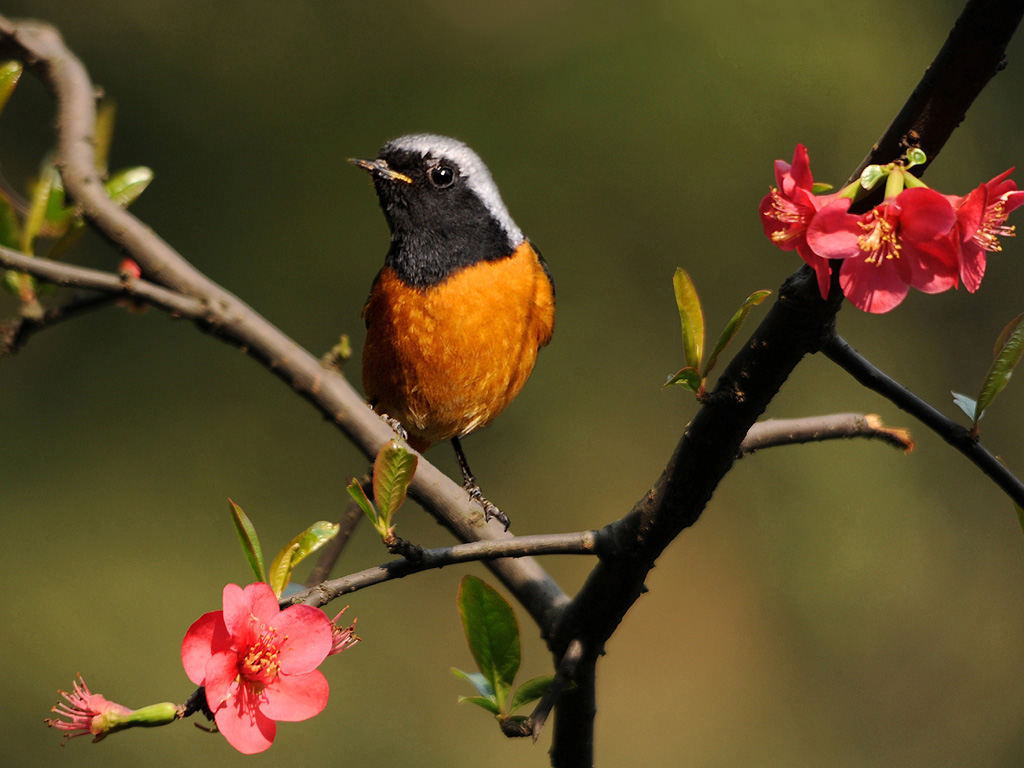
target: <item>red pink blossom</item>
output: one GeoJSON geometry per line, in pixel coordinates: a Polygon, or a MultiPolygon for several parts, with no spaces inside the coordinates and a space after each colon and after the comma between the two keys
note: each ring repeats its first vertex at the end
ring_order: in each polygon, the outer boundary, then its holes
{"type": "Polygon", "coordinates": [[[324,613],[310,606],[297,605],[281,610],[271,588],[266,583],[255,583],[243,588],[230,583],[223,589],[223,610],[204,614],[188,630],[182,644],[182,660],[187,674],[194,683],[204,686],[208,706],[213,713],[218,729],[233,747],[247,755],[268,749],[276,736],[276,721],[301,721],[317,715],[326,705],[329,691],[327,680],[317,668],[335,647],[334,626],[324,613]]]}
{"type": "Polygon", "coordinates": [[[924,293],[936,293],[958,287],[961,281],[970,293],[978,289],[985,270],[987,253],[1001,250],[999,238],[1014,235],[1014,228],[1005,224],[1009,212],[1024,204],[1024,194],[1009,177],[1012,168],[962,197],[945,195],[930,189],[896,163],[878,170],[874,180],[887,179],[885,200],[860,217],[847,212],[853,200],[866,192],[858,183],[831,195],[814,195],[807,149],[798,144],[791,164],[778,160],[775,165],[776,185],[762,201],[759,210],[766,235],[782,250],[797,250],[803,260],[815,270],[819,291],[825,299],[829,291],[830,260],[842,259],[838,281],[845,295],[857,308],[874,313],[886,312],[899,305],[912,287],[924,293]]]}

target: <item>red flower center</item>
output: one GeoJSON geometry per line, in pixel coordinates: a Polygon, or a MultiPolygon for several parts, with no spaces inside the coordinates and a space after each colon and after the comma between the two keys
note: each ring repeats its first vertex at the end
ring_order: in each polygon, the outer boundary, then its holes
{"type": "Polygon", "coordinates": [[[895,226],[883,216],[879,215],[874,209],[866,220],[859,222],[859,226],[866,232],[858,240],[858,247],[867,254],[865,262],[881,266],[887,259],[899,259],[901,246],[895,226]]]}
{"type": "Polygon", "coordinates": [[[982,221],[972,238],[975,243],[986,251],[997,252],[1002,250],[998,237],[1012,237],[1015,233],[1015,226],[1004,224],[1008,214],[1004,200],[1000,199],[987,207],[982,221]]]}
{"type": "Polygon", "coordinates": [[[281,645],[286,638],[278,639],[276,629],[267,627],[264,623],[258,636],[250,645],[247,654],[241,658],[240,671],[242,678],[248,682],[256,684],[262,688],[272,683],[279,673],[280,669],[279,655],[281,650],[281,645]]]}

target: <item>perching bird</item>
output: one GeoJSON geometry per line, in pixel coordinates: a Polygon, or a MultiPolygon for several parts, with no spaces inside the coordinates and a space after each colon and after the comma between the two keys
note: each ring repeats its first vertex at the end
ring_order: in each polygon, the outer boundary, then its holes
{"type": "Polygon", "coordinates": [[[452,440],[467,492],[483,505],[486,520],[494,516],[508,528],[508,517],[483,497],[463,453],[460,438],[491,423],[519,393],[533,369],[539,349],[551,340],[555,309],[554,285],[544,260],[513,221],[486,166],[472,149],[456,139],[416,133],[386,143],[376,160],[351,160],[371,173],[380,204],[391,231],[391,245],[362,312],[367,331],[361,368],[365,394],[375,410],[399,422],[408,434],[410,445],[420,451],[439,441],[452,440]]]}

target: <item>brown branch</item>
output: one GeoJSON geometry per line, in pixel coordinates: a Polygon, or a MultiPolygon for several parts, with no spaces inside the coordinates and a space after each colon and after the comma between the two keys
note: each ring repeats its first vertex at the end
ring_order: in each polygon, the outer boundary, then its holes
{"type": "Polygon", "coordinates": [[[793,419],[768,420],[754,423],[739,447],[743,456],[770,447],[859,437],[881,440],[910,454],[915,445],[906,429],[885,427],[880,417],[874,414],[840,413],[793,419]]]}
{"type": "MultiPolygon", "coordinates": [[[[140,265],[147,280],[202,303],[206,311],[199,327],[245,351],[335,423],[368,457],[375,456],[380,447],[394,436],[390,428],[371,411],[356,390],[338,372],[324,368],[320,361],[247,305],[199,272],[167,243],[132,214],[108,200],[94,165],[95,89],[83,64],[68,50],[58,32],[48,25],[31,21],[15,22],[0,16],[0,53],[20,60],[47,83],[57,99],[58,166],[67,192],[79,211],[106,238],[140,265]]],[[[422,458],[409,493],[462,541],[505,539],[507,535],[498,523],[486,524],[481,507],[470,500],[462,488],[422,458]]],[[[487,561],[487,565],[521,603],[547,635],[567,597],[536,561],[526,559],[487,561]]]]}

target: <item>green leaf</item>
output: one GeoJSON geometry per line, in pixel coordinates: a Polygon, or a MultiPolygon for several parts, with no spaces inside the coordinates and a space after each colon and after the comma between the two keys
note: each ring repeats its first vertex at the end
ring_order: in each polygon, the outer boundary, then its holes
{"type": "Polygon", "coordinates": [[[975,420],[977,411],[977,401],[963,394],[955,392],[951,392],[955,404],[973,421],[975,420]]]}
{"type": "Polygon", "coordinates": [[[536,700],[541,698],[547,690],[554,678],[552,674],[531,679],[523,683],[517,690],[514,695],[509,710],[510,714],[514,712],[519,708],[536,700]]]}
{"type": "Polygon", "coordinates": [[[125,208],[138,198],[154,178],[154,173],[149,167],[139,166],[119,171],[104,182],[104,186],[110,199],[120,207],[125,208]]]}
{"type": "Polygon", "coordinates": [[[46,256],[51,259],[58,259],[80,241],[87,228],[84,221],[76,217],[66,229],[59,239],[53,244],[46,256]]]}
{"type": "Polygon", "coordinates": [[[369,519],[376,529],[380,532],[380,525],[378,515],[371,502],[366,495],[358,479],[353,479],[346,488],[347,491],[355,502],[369,519]]]}
{"type": "Polygon", "coordinates": [[[0,112],[5,107],[19,80],[23,70],[22,63],[14,61],[8,61],[0,65],[0,112]]]}
{"type": "Polygon", "coordinates": [[[269,583],[276,595],[280,596],[289,583],[293,570],[305,557],[314,552],[337,534],[340,525],[326,521],[318,521],[293,538],[275,557],[268,572],[269,583]]]}
{"type": "Polygon", "coordinates": [[[706,378],[716,363],[720,354],[738,333],[753,307],[760,304],[771,294],[771,290],[761,290],[753,293],[747,298],[733,316],[719,337],[712,351],[702,372],[702,377],[706,378]]]}
{"type": "Polygon", "coordinates": [[[500,706],[495,699],[480,697],[470,697],[460,696],[458,699],[459,704],[464,702],[477,705],[497,716],[501,716],[501,710],[500,706]]]}
{"type": "Polygon", "coordinates": [[[869,191],[875,187],[881,179],[888,176],[888,171],[878,164],[867,166],[862,173],[859,180],[862,188],[869,191]]]}
{"type": "Polygon", "coordinates": [[[705,334],[703,313],[695,287],[687,272],[681,268],[677,268],[673,278],[674,290],[682,327],[685,366],[700,370],[705,334]]]}
{"type": "Polygon", "coordinates": [[[825,183],[821,182],[813,182],[812,187],[812,193],[816,195],[821,194],[830,190],[834,188],[832,184],[825,183]]]}
{"type": "Polygon", "coordinates": [[[480,671],[495,691],[499,711],[504,710],[504,705],[520,663],[520,646],[518,625],[512,607],[499,593],[475,576],[467,575],[462,579],[458,595],[458,604],[468,644],[480,671]]]}
{"type": "Polygon", "coordinates": [[[995,358],[985,377],[978,397],[976,422],[1007,384],[1015,367],[1019,363],[1024,352],[1024,326],[1021,322],[1024,314],[1013,319],[1001,332],[995,352],[995,358]]]}
{"type": "Polygon", "coordinates": [[[242,509],[230,499],[229,500],[232,518],[244,553],[258,581],[266,581],[262,552],[257,534],[253,525],[242,509]]]}
{"type": "Polygon", "coordinates": [[[13,249],[19,248],[20,234],[20,225],[17,215],[7,199],[0,195],[0,245],[13,249]]]}
{"type": "Polygon", "coordinates": [[[455,676],[468,682],[476,689],[481,696],[489,698],[493,698],[495,695],[494,689],[482,674],[478,673],[467,673],[459,669],[452,667],[451,671],[455,676]]]}
{"type": "Polygon", "coordinates": [[[698,393],[702,380],[700,374],[697,370],[691,367],[687,367],[682,369],[668,379],[662,388],[677,384],[689,389],[695,393],[698,393]]]}
{"type": "Polygon", "coordinates": [[[418,461],[417,457],[395,440],[391,440],[381,448],[375,460],[373,472],[373,487],[374,497],[380,517],[384,526],[389,528],[392,515],[404,503],[408,487],[414,476],[418,461]]]}
{"type": "Polygon", "coordinates": [[[98,105],[94,131],[95,167],[104,176],[108,170],[109,151],[112,141],[116,112],[116,105],[113,100],[105,99],[98,105]]]}
{"type": "Polygon", "coordinates": [[[34,184],[28,213],[22,231],[19,247],[22,252],[28,254],[33,253],[33,244],[35,239],[40,233],[44,225],[51,195],[57,176],[56,171],[51,167],[43,171],[38,181],[34,184]]]}

